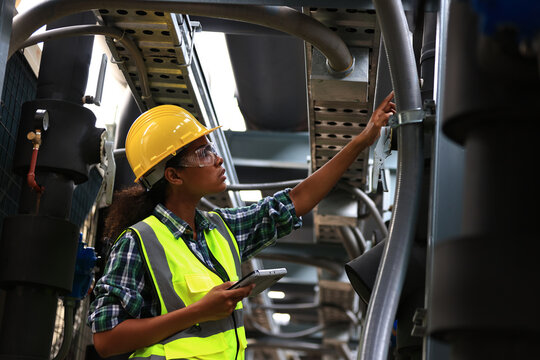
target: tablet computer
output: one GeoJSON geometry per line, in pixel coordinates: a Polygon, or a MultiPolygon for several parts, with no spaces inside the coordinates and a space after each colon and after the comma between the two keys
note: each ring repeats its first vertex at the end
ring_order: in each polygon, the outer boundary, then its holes
{"type": "Polygon", "coordinates": [[[256,284],[255,288],[251,291],[250,298],[257,295],[274,284],[288,273],[285,268],[276,268],[274,269],[263,269],[255,270],[241,279],[228,289],[235,289],[246,286],[252,284],[256,284]]]}

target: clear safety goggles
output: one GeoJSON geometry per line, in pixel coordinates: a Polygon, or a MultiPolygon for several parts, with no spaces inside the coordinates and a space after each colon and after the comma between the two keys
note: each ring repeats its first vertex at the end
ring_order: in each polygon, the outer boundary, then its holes
{"type": "Polygon", "coordinates": [[[204,146],[195,150],[195,151],[183,156],[179,161],[178,166],[183,167],[201,167],[212,166],[215,164],[218,154],[215,147],[212,143],[209,143],[204,146]]]}

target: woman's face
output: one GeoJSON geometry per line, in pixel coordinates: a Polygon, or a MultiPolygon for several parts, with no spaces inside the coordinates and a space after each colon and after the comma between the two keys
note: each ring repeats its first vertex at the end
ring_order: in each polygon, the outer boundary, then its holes
{"type": "MultiPolygon", "coordinates": [[[[178,169],[179,173],[183,180],[183,187],[188,191],[193,194],[201,197],[213,193],[218,193],[226,190],[226,186],[225,182],[226,178],[225,174],[225,170],[222,166],[223,162],[223,158],[215,154],[215,162],[211,165],[200,167],[183,167],[178,169]]],[[[205,136],[192,142],[185,151],[183,157],[197,158],[194,155],[196,151],[202,149],[209,144],[205,136]]]]}

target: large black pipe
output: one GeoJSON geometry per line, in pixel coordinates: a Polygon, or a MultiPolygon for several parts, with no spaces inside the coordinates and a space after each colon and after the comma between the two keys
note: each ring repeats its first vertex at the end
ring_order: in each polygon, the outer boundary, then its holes
{"type": "MultiPolygon", "coordinates": [[[[43,48],[38,79],[37,93],[36,98],[41,99],[55,99],[69,101],[78,104],[82,104],[82,99],[85,94],[86,85],[87,81],[94,37],[83,36],[57,40],[49,40],[43,48]]],[[[84,12],[57,20],[47,26],[48,30],[72,25],[87,24],[95,24],[95,17],[92,13],[84,12]]]]}
{"type": "Polygon", "coordinates": [[[451,358],[457,360],[485,358],[494,359],[521,359],[538,357],[537,339],[540,332],[540,297],[535,285],[540,272],[537,262],[537,233],[534,224],[537,219],[537,212],[533,205],[538,197],[538,187],[518,175],[536,163],[536,150],[535,132],[529,132],[540,120],[537,111],[531,111],[531,106],[537,102],[540,95],[540,83],[536,60],[522,55],[517,38],[511,35],[519,26],[510,31],[507,23],[493,34],[479,31],[480,18],[468,2],[454,1],[450,5],[444,98],[443,129],[449,137],[465,148],[465,165],[461,236],[440,241],[434,248],[432,286],[432,305],[429,310],[429,333],[448,342],[451,348],[451,358]]]}
{"type": "MultiPolygon", "coordinates": [[[[14,158],[14,171],[24,177],[30,172],[32,155],[37,153],[34,146],[38,145],[35,175],[36,186],[31,187],[24,182],[22,187],[18,215],[5,218],[0,245],[0,285],[5,291],[5,305],[0,330],[0,359],[49,359],[57,309],[58,296],[71,293],[78,241],[78,227],[69,221],[74,186],[88,180],[89,165],[100,161],[100,149],[103,130],[95,128],[95,117],[90,110],[82,106],[82,97],[85,91],[93,42],[92,38],[55,40],[44,45],[38,81],[37,100],[25,103],[22,110],[14,158]],[[41,133],[41,143],[34,143],[28,140],[27,133],[41,133]]],[[[53,26],[65,26],[94,21],[91,14],[78,14],[58,22],[53,26]]]]}

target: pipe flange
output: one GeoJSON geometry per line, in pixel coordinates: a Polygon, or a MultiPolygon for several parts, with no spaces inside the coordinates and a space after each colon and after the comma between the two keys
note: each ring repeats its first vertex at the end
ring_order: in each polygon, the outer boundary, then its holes
{"type": "Polygon", "coordinates": [[[338,71],[332,68],[327,57],[326,61],[326,67],[329,73],[333,76],[337,78],[343,78],[347,76],[354,70],[355,66],[355,58],[351,56],[352,60],[350,66],[346,69],[342,71],[338,71]]]}

